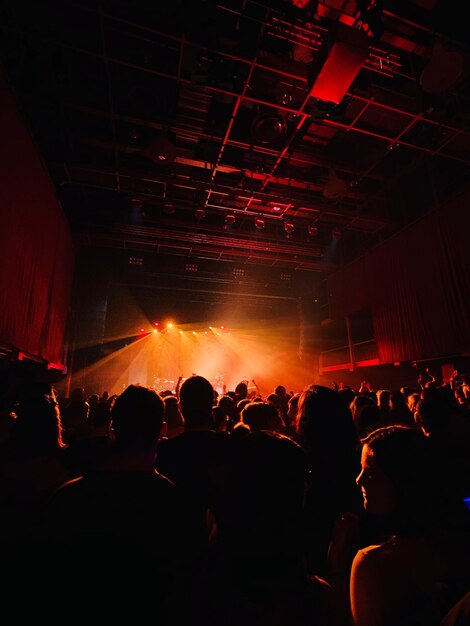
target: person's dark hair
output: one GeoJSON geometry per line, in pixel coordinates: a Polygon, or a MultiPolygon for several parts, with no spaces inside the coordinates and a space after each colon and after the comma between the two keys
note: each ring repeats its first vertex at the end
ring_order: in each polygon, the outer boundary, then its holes
{"type": "Polygon", "coordinates": [[[352,388],[348,387],[342,387],[344,388],[338,390],[337,392],[339,397],[348,408],[356,395],[356,393],[352,388]]]}
{"type": "Polygon", "coordinates": [[[19,401],[15,407],[16,419],[13,425],[11,435],[13,441],[17,442],[26,450],[46,453],[65,446],[62,439],[62,429],[60,411],[54,388],[49,384],[38,383],[29,385],[19,394],[19,401]]]}
{"type": "Polygon", "coordinates": [[[238,401],[237,395],[236,395],[235,391],[231,390],[227,391],[226,392],[224,395],[227,395],[231,397],[236,404],[238,401]]]}
{"type": "Polygon", "coordinates": [[[240,412],[241,412],[244,407],[252,401],[248,398],[246,398],[239,401],[236,406],[237,406],[237,411],[240,412]]]}
{"type": "Polygon", "coordinates": [[[88,397],[88,402],[90,406],[90,408],[95,405],[100,401],[99,395],[96,392],[88,397]]]}
{"type": "Polygon", "coordinates": [[[232,397],[226,394],[218,397],[217,405],[224,411],[225,415],[232,417],[237,413],[237,408],[235,403],[232,397]]]}
{"type": "Polygon", "coordinates": [[[212,412],[214,396],[214,392],[213,387],[207,379],[201,376],[195,375],[186,379],[181,386],[179,394],[179,399],[181,410],[186,424],[190,426],[213,426],[212,412]]]}
{"type": "Polygon", "coordinates": [[[236,387],[235,388],[235,393],[238,401],[239,400],[246,398],[248,394],[248,387],[246,383],[242,381],[242,382],[238,383],[236,387]]]}
{"type": "Polygon", "coordinates": [[[251,431],[259,431],[263,430],[280,432],[283,428],[284,424],[277,408],[271,402],[251,402],[244,407],[241,413],[241,421],[245,424],[249,426],[251,431]]]}
{"type": "Polygon", "coordinates": [[[156,444],[160,435],[164,413],[164,404],[162,399],[155,390],[139,385],[129,385],[116,399],[112,408],[112,426],[117,444],[124,448],[143,450],[156,444]]]}
{"type": "Polygon", "coordinates": [[[72,390],[70,396],[70,402],[77,402],[86,400],[86,396],[85,391],[83,387],[77,387],[72,390]]]}
{"type": "Polygon", "coordinates": [[[88,418],[89,422],[92,427],[100,428],[110,424],[111,416],[111,403],[102,401],[95,405],[90,407],[89,417],[88,418]]]}
{"type": "Polygon", "coordinates": [[[432,527],[435,522],[441,522],[449,511],[458,509],[458,504],[450,501],[450,495],[444,484],[444,478],[431,442],[421,431],[415,428],[401,425],[390,425],[375,430],[360,441],[370,448],[379,467],[392,482],[396,491],[396,508],[394,513],[392,527],[394,532],[405,534],[422,533],[426,527],[432,527]]]}
{"type": "Polygon", "coordinates": [[[299,537],[295,532],[297,524],[300,524],[300,519],[308,477],[306,455],[302,448],[289,437],[275,432],[262,431],[249,433],[241,426],[235,430],[238,444],[232,468],[232,476],[229,506],[232,508],[232,526],[242,542],[254,543],[254,550],[258,549],[261,543],[270,544],[273,551],[284,545],[298,542],[299,537]],[[250,528],[249,537],[242,533],[250,528]]]}
{"type": "Polygon", "coordinates": [[[356,413],[361,407],[368,405],[372,405],[377,406],[377,404],[374,399],[367,395],[363,394],[357,394],[352,400],[349,406],[351,410],[353,419],[355,419],[356,413]]]}
{"type": "Polygon", "coordinates": [[[167,436],[169,437],[179,433],[179,431],[184,429],[184,420],[179,408],[178,400],[174,394],[163,396],[164,410],[164,419],[167,424],[167,436]]]}
{"type": "Polygon", "coordinates": [[[441,388],[427,388],[422,391],[420,400],[417,403],[414,417],[416,424],[420,426],[426,433],[433,434],[440,430],[443,426],[447,424],[453,412],[457,410],[456,400],[453,391],[449,388],[439,387],[441,388]]]}
{"type": "Polygon", "coordinates": [[[406,397],[401,391],[397,391],[395,390],[390,393],[389,401],[391,405],[398,406],[402,406],[406,405],[406,397]]]}
{"type": "Polygon", "coordinates": [[[266,401],[272,404],[278,409],[280,409],[281,405],[281,397],[275,393],[271,393],[267,396],[266,401]]]}
{"type": "Polygon", "coordinates": [[[228,429],[229,419],[227,415],[220,406],[214,406],[212,409],[213,421],[215,430],[220,431],[224,431],[228,429]]]}
{"type": "Polygon", "coordinates": [[[391,392],[392,391],[385,389],[381,389],[376,392],[377,402],[379,408],[386,408],[388,411],[391,392]]]}
{"type": "Polygon", "coordinates": [[[300,397],[301,393],[295,393],[289,398],[288,405],[289,412],[297,412],[300,397]]]}
{"type": "Polygon", "coordinates": [[[357,437],[349,406],[344,403],[338,392],[327,387],[319,385],[311,385],[301,393],[298,403],[298,410],[296,420],[297,439],[309,452],[313,447],[317,452],[325,449],[325,441],[332,439],[335,443],[335,450],[339,451],[345,445],[348,450],[355,449],[357,437]]]}

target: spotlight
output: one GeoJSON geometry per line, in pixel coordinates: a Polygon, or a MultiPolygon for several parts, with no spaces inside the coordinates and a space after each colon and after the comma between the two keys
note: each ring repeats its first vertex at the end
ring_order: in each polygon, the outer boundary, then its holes
{"type": "Polygon", "coordinates": [[[292,235],[295,229],[295,225],[291,222],[284,222],[284,229],[288,238],[292,237],[292,235]]]}
{"type": "Polygon", "coordinates": [[[342,233],[340,229],[335,227],[335,228],[332,229],[332,238],[335,240],[339,240],[341,237],[342,233]]]}
{"type": "Polygon", "coordinates": [[[228,225],[232,225],[234,224],[236,219],[235,214],[231,213],[227,213],[225,217],[225,223],[228,225]]]}
{"type": "Polygon", "coordinates": [[[256,142],[265,145],[278,145],[286,136],[288,128],[287,123],[280,115],[276,115],[269,113],[259,113],[255,118],[251,126],[251,137],[256,142]]]}
{"type": "Polygon", "coordinates": [[[309,237],[315,237],[318,233],[318,227],[314,225],[308,225],[307,229],[309,237]]]}
{"type": "Polygon", "coordinates": [[[262,218],[256,218],[255,221],[255,227],[260,230],[264,229],[265,227],[265,220],[262,218]]]}

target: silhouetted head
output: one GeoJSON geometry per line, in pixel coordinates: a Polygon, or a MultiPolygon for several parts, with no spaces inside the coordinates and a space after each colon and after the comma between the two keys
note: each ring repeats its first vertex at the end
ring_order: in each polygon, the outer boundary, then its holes
{"type": "Polygon", "coordinates": [[[186,379],[181,386],[179,394],[179,400],[180,406],[185,422],[186,427],[205,427],[210,428],[213,424],[212,410],[214,398],[214,392],[213,387],[207,379],[201,376],[195,375],[186,379]]]}
{"type": "Polygon", "coordinates": [[[230,418],[234,418],[237,413],[237,407],[232,397],[226,394],[219,397],[217,404],[223,411],[225,415],[229,416],[230,418]]]}
{"type": "Polygon", "coordinates": [[[373,514],[381,515],[392,521],[392,529],[397,532],[408,533],[420,532],[424,525],[437,517],[446,501],[441,477],[442,473],[439,469],[430,440],[418,429],[400,425],[393,425],[380,428],[372,432],[362,440],[362,454],[361,461],[362,469],[356,480],[362,491],[366,510],[373,514]]]}
{"type": "Polygon", "coordinates": [[[346,442],[348,447],[356,445],[356,433],[350,409],[345,405],[338,392],[325,386],[312,385],[301,393],[298,403],[298,408],[296,422],[296,428],[299,439],[307,449],[314,449],[318,451],[325,450],[325,443],[332,440],[334,449],[330,453],[341,450],[346,442]]]}
{"type": "Polygon", "coordinates": [[[123,448],[135,450],[146,450],[156,445],[161,432],[164,413],[164,405],[163,401],[156,391],[147,387],[138,385],[129,385],[116,399],[112,408],[112,422],[116,443],[123,448]]]}
{"type": "Polygon", "coordinates": [[[441,430],[449,421],[453,412],[457,410],[455,396],[450,388],[427,388],[422,391],[421,397],[415,405],[414,419],[415,423],[428,435],[433,435],[441,430]]]}
{"type": "Polygon", "coordinates": [[[164,419],[167,424],[167,437],[171,438],[183,432],[184,428],[184,420],[179,408],[178,399],[173,395],[168,395],[163,398],[164,406],[164,419]]]}
{"type": "Polygon", "coordinates": [[[242,382],[238,383],[236,387],[235,388],[235,392],[237,400],[238,401],[247,397],[248,393],[248,387],[246,383],[242,381],[242,382]]]}
{"type": "Polygon", "coordinates": [[[13,426],[12,437],[25,449],[47,452],[63,446],[61,420],[59,407],[54,388],[48,384],[33,384],[25,387],[20,394],[18,403],[15,407],[16,419],[13,426]]]}
{"type": "Polygon", "coordinates": [[[231,436],[236,437],[236,452],[233,458],[229,474],[229,499],[227,504],[230,514],[230,525],[231,537],[241,552],[248,550],[250,554],[260,551],[269,555],[272,560],[270,567],[276,568],[274,554],[297,553],[301,533],[298,532],[308,478],[306,455],[300,446],[291,439],[281,434],[266,431],[260,432],[245,432],[241,426],[236,428],[231,436]]]}
{"type": "Polygon", "coordinates": [[[245,424],[249,426],[251,431],[259,431],[263,430],[280,432],[284,426],[278,410],[271,402],[251,402],[244,407],[241,413],[241,419],[245,424]]]}
{"type": "Polygon", "coordinates": [[[280,409],[281,405],[281,398],[278,394],[274,393],[272,393],[267,396],[266,401],[274,405],[277,409],[280,409]]]}

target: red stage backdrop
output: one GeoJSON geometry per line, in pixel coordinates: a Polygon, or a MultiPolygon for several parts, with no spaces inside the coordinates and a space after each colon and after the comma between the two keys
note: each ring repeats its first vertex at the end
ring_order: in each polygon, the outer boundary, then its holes
{"type": "Polygon", "coordinates": [[[63,357],[64,335],[69,305],[73,266],[73,247],[68,223],[54,192],[53,186],[35,147],[32,138],[21,117],[5,76],[0,68],[0,245],[0,343],[52,363],[60,363],[63,357]]]}

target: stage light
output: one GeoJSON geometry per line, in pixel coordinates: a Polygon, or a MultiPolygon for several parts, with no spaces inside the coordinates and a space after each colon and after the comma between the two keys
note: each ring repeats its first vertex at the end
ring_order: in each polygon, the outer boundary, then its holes
{"type": "Polygon", "coordinates": [[[262,218],[256,218],[255,221],[255,227],[259,230],[261,230],[265,228],[265,220],[262,218]]]}
{"type": "Polygon", "coordinates": [[[199,221],[203,220],[206,216],[206,211],[202,208],[198,208],[197,210],[196,208],[195,214],[194,214],[197,221],[199,221]]]}
{"type": "Polygon", "coordinates": [[[291,222],[284,222],[284,229],[286,233],[286,237],[288,238],[292,237],[292,235],[295,229],[295,225],[291,222]]]}
{"type": "Polygon", "coordinates": [[[173,323],[169,322],[168,324],[167,322],[167,328],[171,328],[173,327],[173,323]]]}
{"type": "Polygon", "coordinates": [[[251,135],[253,140],[264,145],[278,146],[281,141],[285,138],[288,128],[286,120],[280,115],[276,115],[272,113],[268,113],[260,112],[255,118],[251,126],[251,135]]]}
{"type": "Polygon", "coordinates": [[[225,223],[228,225],[233,225],[235,222],[236,218],[235,214],[231,213],[227,213],[225,217],[225,223]]]}
{"type": "Polygon", "coordinates": [[[154,328],[153,333],[158,333],[158,331],[159,330],[155,329],[154,328]]]}
{"type": "Polygon", "coordinates": [[[142,333],[146,331],[145,330],[144,328],[140,328],[140,332],[142,333]]]}
{"type": "Polygon", "coordinates": [[[315,237],[318,233],[318,227],[314,225],[308,225],[307,232],[308,230],[308,235],[311,237],[315,237]]]}

